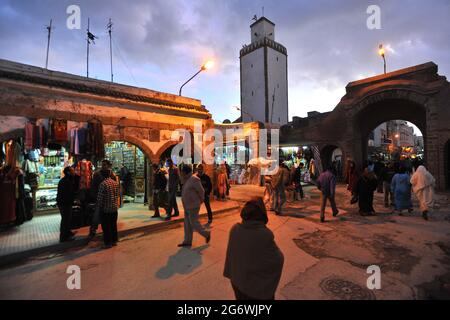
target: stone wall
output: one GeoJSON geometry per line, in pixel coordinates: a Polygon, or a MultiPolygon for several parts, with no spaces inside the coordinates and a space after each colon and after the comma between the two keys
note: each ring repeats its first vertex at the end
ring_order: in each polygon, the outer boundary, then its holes
{"type": "Polygon", "coordinates": [[[444,166],[444,152],[445,144],[450,138],[450,85],[446,78],[437,74],[437,65],[430,62],[421,65],[366,79],[349,83],[346,88],[347,93],[333,111],[316,121],[297,121],[300,125],[293,124],[282,128],[282,144],[286,145],[317,144],[322,151],[331,146],[339,147],[343,152],[343,159],[353,159],[361,167],[363,162],[367,157],[367,139],[370,132],[380,124],[386,121],[399,119],[411,122],[418,126],[424,135],[425,155],[426,165],[437,181],[437,188],[441,190],[445,189],[445,178],[447,173],[444,166]]]}

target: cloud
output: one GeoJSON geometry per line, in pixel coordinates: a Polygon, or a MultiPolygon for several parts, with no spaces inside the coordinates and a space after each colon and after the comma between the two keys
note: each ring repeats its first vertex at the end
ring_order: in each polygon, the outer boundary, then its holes
{"type": "Polygon", "coordinates": [[[305,116],[309,110],[330,111],[338,103],[348,82],[381,73],[384,65],[377,53],[378,43],[385,44],[388,71],[432,61],[438,64],[440,74],[450,75],[450,30],[447,16],[450,11],[450,3],[444,0],[426,1],[377,1],[381,9],[382,30],[370,30],[366,27],[367,7],[373,2],[356,0],[339,1],[257,0],[192,0],[76,1],[81,8],[82,30],[68,30],[65,25],[67,16],[66,9],[73,1],[42,0],[38,1],[2,0],[0,4],[0,58],[41,66],[45,63],[46,35],[45,26],[52,17],[55,28],[52,38],[49,65],[51,69],[84,75],[86,70],[85,54],[86,50],[85,37],[86,21],[90,16],[92,31],[100,37],[91,51],[91,76],[109,80],[109,46],[106,25],[109,18],[113,19],[114,65],[115,81],[162,91],[177,93],[180,85],[195,72],[207,58],[214,57],[216,65],[213,70],[203,73],[182,90],[184,94],[201,99],[217,119],[230,118],[230,106],[240,104],[239,78],[239,49],[250,42],[250,25],[254,14],[261,16],[263,5],[265,16],[276,24],[275,38],[288,50],[290,116],[305,116]]]}

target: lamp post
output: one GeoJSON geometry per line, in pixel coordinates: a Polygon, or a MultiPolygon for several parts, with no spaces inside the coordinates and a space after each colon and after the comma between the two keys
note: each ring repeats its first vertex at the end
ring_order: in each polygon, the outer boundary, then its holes
{"type": "Polygon", "coordinates": [[[234,106],[235,109],[242,112],[243,113],[247,115],[251,118],[252,122],[254,121],[253,116],[247,112],[243,110],[241,110],[243,109],[237,106],[234,106]]]}
{"type": "Polygon", "coordinates": [[[214,62],[210,60],[201,66],[200,70],[196,73],[184,83],[183,84],[180,88],[179,91],[179,96],[181,96],[182,88],[189,82],[194,78],[200,73],[203,71],[210,69],[214,66],[214,62]]]}
{"type": "Polygon", "coordinates": [[[378,51],[379,55],[383,58],[384,64],[384,74],[386,74],[386,66],[385,51],[382,44],[379,45],[379,49],[378,51]]]}

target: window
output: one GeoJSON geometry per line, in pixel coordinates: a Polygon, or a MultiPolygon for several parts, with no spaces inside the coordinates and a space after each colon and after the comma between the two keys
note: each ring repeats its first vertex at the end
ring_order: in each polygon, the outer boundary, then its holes
{"type": "Polygon", "coordinates": [[[253,97],[254,93],[252,90],[252,95],[253,97]]]}
{"type": "Polygon", "coordinates": [[[278,62],[279,59],[277,55],[276,59],[278,62]]]}
{"type": "Polygon", "coordinates": [[[251,64],[251,68],[253,68],[253,64],[251,64]]]}

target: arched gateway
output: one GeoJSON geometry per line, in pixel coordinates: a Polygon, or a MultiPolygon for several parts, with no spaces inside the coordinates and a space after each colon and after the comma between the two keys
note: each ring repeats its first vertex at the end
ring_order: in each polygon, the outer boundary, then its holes
{"type": "Polygon", "coordinates": [[[446,144],[450,137],[450,84],[445,77],[438,74],[438,66],[432,62],[349,83],[346,87],[346,93],[333,111],[315,116],[314,119],[301,119],[283,127],[281,133],[281,144],[288,144],[297,143],[301,144],[305,142],[318,145],[322,155],[329,154],[330,146],[338,146],[342,151],[344,159],[354,159],[360,166],[367,156],[367,140],[369,133],[382,123],[389,120],[402,119],[413,123],[420,129],[424,136],[425,160],[430,171],[436,177],[438,189],[442,190],[446,188],[446,177],[448,173],[445,166],[446,144]]]}

